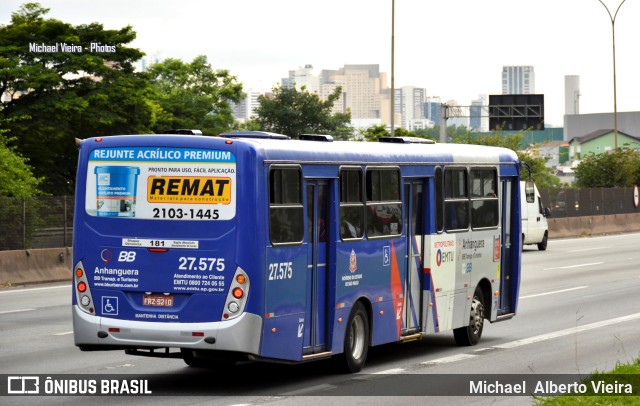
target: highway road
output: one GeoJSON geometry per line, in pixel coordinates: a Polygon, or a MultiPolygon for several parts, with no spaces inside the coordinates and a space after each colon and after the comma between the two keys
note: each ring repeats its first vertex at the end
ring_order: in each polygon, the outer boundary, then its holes
{"type": "MultiPolygon", "coordinates": [[[[475,347],[456,347],[452,333],[434,335],[412,343],[388,345],[372,349],[364,369],[359,374],[349,375],[336,373],[333,362],[327,361],[298,365],[244,363],[230,369],[213,373],[187,367],[181,359],[154,359],[129,356],[121,352],[81,352],[74,346],[70,313],[70,285],[66,283],[0,289],[0,375],[57,374],[77,374],[84,377],[93,374],[114,374],[148,378],[151,387],[169,389],[177,396],[92,397],[89,401],[99,404],[132,403],[136,404],[279,405],[316,404],[320,405],[399,404],[415,401],[443,404],[459,404],[463,399],[466,404],[530,405],[534,402],[531,396],[414,397],[426,388],[441,384],[448,374],[465,379],[481,379],[485,376],[491,381],[509,374],[525,374],[543,377],[552,374],[587,375],[594,371],[611,369],[618,363],[632,362],[640,355],[640,233],[599,237],[558,240],[550,240],[547,251],[526,247],[522,254],[523,272],[518,313],[514,319],[502,323],[486,324],[481,342],[475,347]]],[[[51,404],[51,398],[22,396],[10,398],[12,404],[51,404]]],[[[85,405],[87,397],[54,398],[55,403],[85,405]]],[[[461,389],[459,395],[469,394],[461,389]]]]}

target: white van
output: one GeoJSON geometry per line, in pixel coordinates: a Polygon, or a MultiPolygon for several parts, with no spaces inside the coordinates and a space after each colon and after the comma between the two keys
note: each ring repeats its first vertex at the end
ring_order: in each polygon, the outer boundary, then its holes
{"type": "Polygon", "coordinates": [[[549,209],[543,209],[539,191],[533,181],[521,181],[520,190],[521,188],[521,207],[522,229],[522,235],[523,245],[537,244],[539,250],[543,251],[546,250],[548,241],[548,230],[547,217],[549,214],[549,209]]]}

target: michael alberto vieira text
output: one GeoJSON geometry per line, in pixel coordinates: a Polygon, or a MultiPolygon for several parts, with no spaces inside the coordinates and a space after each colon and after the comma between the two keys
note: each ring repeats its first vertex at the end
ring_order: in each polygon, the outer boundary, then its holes
{"type": "MultiPolygon", "coordinates": [[[[634,390],[631,383],[619,383],[617,380],[612,383],[607,383],[604,381],[593,381],[586,383],[556,383],[552,381],[547,380],[543,381],[536,381],[532,395],[552,395],[575,394],[587,394],[590,386],[592,390],[591,394],[602,395],[632,395],[634,390]]],[[[527,391],[527,384],[535,384],[526,380],[516,383],[502,383],[498,381],[490,382],[484,381],[470,381],[470,394],[488,394],[492,395],[507,394],[530,394],[527,391]]]]}

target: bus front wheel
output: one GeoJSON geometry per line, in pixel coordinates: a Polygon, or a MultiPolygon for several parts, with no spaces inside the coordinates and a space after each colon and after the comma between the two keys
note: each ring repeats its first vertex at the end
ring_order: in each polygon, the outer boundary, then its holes
{"type": "Polygon", "coordinates": [[[475,291],[471,305],[470,318],[467,326],[454,329],[454,336],[456,343],[460,346],[469,346],[476,345],[479,341],[482,334],[484,322],[484,302],[481,289],[478,287],[475,291]]]}
{"type": "Polygon", "coordinates": [[[344,341],[344,362],[347,372],[355,373],[360,371],[365,363],[368,352],[369,342],[369,334],[370,328],[368,314],[364,306],[361,302],[357,302],[351,311],[347,325],[344,341]]]}

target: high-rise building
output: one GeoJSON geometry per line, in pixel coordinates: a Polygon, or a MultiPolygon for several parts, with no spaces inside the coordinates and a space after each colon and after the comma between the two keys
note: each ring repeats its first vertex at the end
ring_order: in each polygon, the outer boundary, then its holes
{"type": "Polygon", "coordinates": [[[424,117],[434,123],[434,125],[439,126],[441,118],[440,116],[441,112],[441,106],[442,102],[439,96],[430,96],[432,97],[427,97],[425,102],[423,106],[424,117]]]}
{"type": "Polygon", "coordinates": [[[399,124],[403,128],[410,130],[414,127],[413,122],[415,120],[421,120],[425,119],[423,106],[426,99],[426,89],[410,86],[406,86],[396,89],[395,90],[395,96],[394,107],[396,115],[400,115],[401,120],[399,124]]]}
{"type": "Polygon", "coordinates": [[[259,106],[258,97],[261,93],[254,90],[250,89],[243,93],[243,99],[238,103],[230,103],[234,114],[234,118],[242,122],[250,119],[256,117],[256,110],[259,106]]]}
{"type": "Polygon", "coordinates": [[[338,103],[334,104],[334,111],[341,112],[350,110],[352,119],[379,119],[383,121],[384,106],[382,106],[384,89],[386,89],[386,74],[380,72],[378,64],[371,64],[369,65],[347,65],[337,70],[322,70],[320,76],[320,89],[319,93],[320,97],[324,99],[338,86],[342,88],[344,104],[341,109],[338,103]]]}
{"type": "Polygon", "coordinates": [[[535,94],[535,75],[533,66],[503,66],[502,73],[502,94],[535,94]]]}
{"type": "Polygon", "coordinates": [[[306,90],[312,93],[319,92],[320,84],[320,79],[318,75],[314,74],[312,64],[308,64],[295,70],[290,70],[288,78],[282,78],[282,88],[291,88],[295,85],[296,89],[300,90],[304,86],[306,90]]]}
{"type": "Polygon", "coordinates": [[[488,99],[486,95],[479,95],[478,99],[472,100],[470,108],[470,114],[469,127],[473,130],[486,132],[489,128],[489,119],[486,113],[486,107],[488,104],[488,99]]]}

